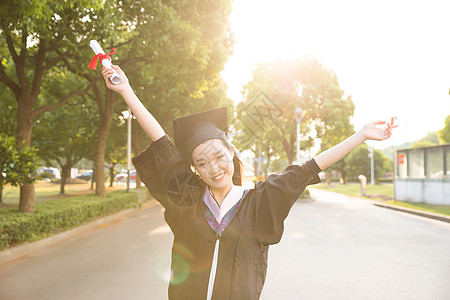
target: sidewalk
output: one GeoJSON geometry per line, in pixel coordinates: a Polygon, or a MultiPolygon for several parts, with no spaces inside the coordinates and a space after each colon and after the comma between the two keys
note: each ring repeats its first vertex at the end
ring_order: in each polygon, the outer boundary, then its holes
{"type": "Polygon", "coordinates": [[[63,240],[71,237],[94,229],[102,225],[115,222],[120,222],[128,216],[141,210],[156,205],[156,200],[151,200],[142,204],[142,208],[130,208],[95,220],[88,223],[63,232],[54,235],[38,241],[24,244],[16,246],[0,251],[0,265],[8,261],[13,260],[27,254],[31,254],[45,247],[50,246],[63,240]]]}

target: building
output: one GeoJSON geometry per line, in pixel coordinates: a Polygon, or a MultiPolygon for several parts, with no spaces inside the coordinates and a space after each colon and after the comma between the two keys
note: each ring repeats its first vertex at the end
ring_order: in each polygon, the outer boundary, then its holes
{"type": "Polygon", "coordinates": [[[397,160],[395,166],[394,194],[395,200],[404,201],[420,202],[432,204],[450,205],[450,144],[444,145],[407,149],[397,150],[396,153],[397,160]]]}

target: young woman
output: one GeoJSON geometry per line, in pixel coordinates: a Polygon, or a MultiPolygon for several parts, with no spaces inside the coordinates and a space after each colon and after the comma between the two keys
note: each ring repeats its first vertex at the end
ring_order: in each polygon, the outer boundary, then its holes
{"type": "Polygon", "coordinates": [[[228,144],[225,133],[227,129],[226,108],[221,108],[196,114],[174,120],[175,146],[169,139],[160,125],[133,92],[125,75],[119,67],[114,66],[123,82],[114,86],[109,79],[113,71],[104,68],[102,72],[108,88],[121,94],[143,128],[153,141],[149,148],[133,160],[137,172],[152,194],[165,208],[164,216],[174,235],[169,292],[169,299],[259,299],[265,279],[269,245],[278,243],[283,233],[283,223],[293,205],[307,185],[321,182],[317,174],[336,162],[365,140],[383,140],[391,137],[393,122],[382,127],[384,121],[371,122],[351,137],[300,165],[291,165],[281,172],[270,175],[264,182],[258,182],[253,189],[245,190],[241,185],[239,163],[232,146],[228,144]]]}

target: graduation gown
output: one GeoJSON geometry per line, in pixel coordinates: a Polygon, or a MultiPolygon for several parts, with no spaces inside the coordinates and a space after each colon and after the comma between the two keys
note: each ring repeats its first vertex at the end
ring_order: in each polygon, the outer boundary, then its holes
{"type": "MultiPolygon", "coordinates": [[[[318,175],[320,169],[312,158],[301,166],[295,165],[288,166],[284,171],[268,176],[264,182],[257,182],[254,189],[251,189],[241,201],[233,218],[221,235],[216,275],[213,290],[212,299],[259,299],[266,275],[269,245],[279,243],[283,233],[283,223],[293,205],[308,184],[320,183],[318,175]]],[[[164,136],[151,144],[149,148],[132,160],[140,177],[152,194],[165,208],[164,217],[174,235],[171,266],[172,276],[169,285],[169,299],[206,299],[209,279],[216,239],[216,232],[211,229],[205,217],[202,194],[205,190],[205,183],[191,170],[189,162],[185,161],[168,137],[164,136]]]]}

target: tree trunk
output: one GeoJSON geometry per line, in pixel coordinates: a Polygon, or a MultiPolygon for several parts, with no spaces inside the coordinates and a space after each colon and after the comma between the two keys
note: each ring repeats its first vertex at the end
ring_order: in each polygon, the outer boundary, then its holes
{"type": "Polygon", "coordinates": [[[107,123],[109,122],[103,118],[102,118],[99,129],[98,133],[96,149],[95,156],[95,171],[96,169],[95,184],[96,184],[95,193],[97,196],[106,197],[105,177],[104,170],[105,152],[106,144],[106,140],[109,127],[107,123]]]}
{"type": "Polygon", "coordinates": [[[285,150],[289,163],[289,165],[292,165],[294,158],[295,153],[294,152],[296,136],[295,137],[291,134],[288,142],[287,135],[287,134],[284,129],[285,128],[280,128],[281,132],[281,134],[279,135],[282,141],[283,149],[285,150]]]}
{"type": "Polygon", "coordinates": [[[283,137],[283,147],[286,153],[289,163],[289,165],[292,165],[294,158],[294,151],[293,153],[292,148],[287,139],[283,137]]]}
{"type": "Polygon", "coordinates": [[[115,165],[114,163],[109,165],[110,179],[110,185],[108,186],[113,187],[114,177],[114,169],[115,165]]]}
{"type": "Polygon", "coordinates": [[[3,193],[3,184],[4,178],[1,173],[0,171],[0,206],[3,202],[3,197],[2,199],[3,193]]]}
{"type": "MultiPolygon", "coordinates": [[[[142,148],[141,144],[143,140],[143,132],[142,128],[139,127],[141,126],[133,126],[132,129],[133,132],[132,137],[132,147],[135,154],[138,155],[144,151],[143,146],[142,148]]],[[[137,173],[136,175],[136,188],[140,188],[141,186],[141,180],[137,173]]]]}
{"type": "Polygon", "coordinates": [[[60,194],[65,194],[65,185],[67,181],[67,178],[70,178],[70,170],[72,166],[73,165],[69,162],[64,165],[61,166],[62,170],[61,175],[60,194]]]}
{"type": "Polygon", "coordinates": [[[138,174],[136,172],[136,189],[141,188],[142,184],[142,182],[138,174]]]}
{"type": "Polygon", "coordinates": [[[343,184],[346,184],[346,176],[347,176],[345,171],[342,170],[340,171],[343,184]]]}
{"type": "Polygon", "coordinates": [[[19,212],[24,213],[32,213],[34,212],[35,202],[35,192],[34,185],[32,184],[25,184],[20,186],[20,195],[19,212]]]}
{"type": "Polygon", "coordinates": [[[95,167],[95,163],[94,163],[92,176],[91,179],[91,185],[90,190],[94,190],[94,185],[96,173],[95,167]]]}
{"type": "MultiPolygon", "coordinates": [[[[20,148],[24,146],[31,146],[32,122],[33,122],[32,113],[32,102],[29,98],[23,99],[23,98],[18,101],[18,108],[17,115],[18,123],[16,139],[17,139],[18,147],[20,148]]],[[[35,195],[34,184],[24,184],[20,186],[20,192],[19,211],[22,213],[33,213],[35,205],[35,195]]]]}
{"type": "MultiPolygon", "coordinates": [[[[97,196],[106,197],[106,190],[105,181],[104,166],[105,156],[106,142],[109,129],[111,124],[113,113],[114,107],[113,103],[114,95],[111,90],[105,89],[104,103],[101,98],[96,100],[99,107],[100,117],[101,118],[98,133],[96,149],[95,156],[95,167],[96,173],[95,180],[96,186],[95,193],[97,196]]],[[[98,86],[94,86],[94,89],[98,89],[98,86]]],[[[99,95],[98,90],[97,91],[96,95],[99,95]]]]}

